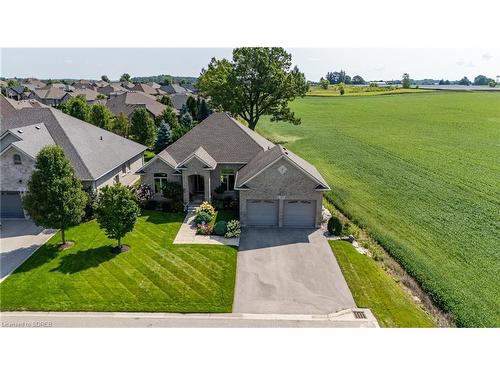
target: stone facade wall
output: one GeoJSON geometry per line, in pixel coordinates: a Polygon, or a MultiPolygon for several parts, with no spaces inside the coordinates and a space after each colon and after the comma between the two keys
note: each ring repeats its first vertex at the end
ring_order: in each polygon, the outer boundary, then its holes
{"type": "Polygon", "coordinates": [[[246,205],[247,199],[268,199],[279,200],[279,226],[281,227],[283,223],[284,205],[283,200],[316,200],[316,227],[319,227],[321,222],[321,213],[323,192],[314,191],[318,184],[303,172],[292,164],[286,160],[282,159],[269,167],[247,183],[249,190],[240,190],[240,220],[242,226],[246,226],[247,210],[246,205]],[[282,174],[278,169],[283,166],[286,168],[286,172],[282,174]],[[281,194],[282,199],[278,199],[281,194]]]}
{"type": "MultiPolygon", "coordinates": [[[[154,173],[167,173],[167,180],[171,182],[175,182],[182,183],[182,176],[178,175],[174,175],[175,170],[168,165],[160,159],[156,159],[145,168],[145,174],[141,175],[141,183],[148,185],[154,189],[154,173]]],[[[152,199],[160,201],[165,200],[161,193],[155,193],[152,199]]]]}
{"type": "Polygon", "coordinates": [[[0,157],[1,169],[1,191],[27,191],[27,183],[34,169],[35,161],[27,156],[26,154],[22,153],[15,149],[12,148],[0,157]],[[21,164],[14,164],[13,155],[18,153],[21,157],[21,164]]]}

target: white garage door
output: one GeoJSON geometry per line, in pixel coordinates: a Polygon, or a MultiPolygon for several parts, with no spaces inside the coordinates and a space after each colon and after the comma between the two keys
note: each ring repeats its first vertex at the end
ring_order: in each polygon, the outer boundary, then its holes
{"type": "Polygon", "coordinates": [[[248,226],[278,226],[278,201],[274,200],[247,200],[247,218],[248,226]]]}
{"type": "Polygon", "coordinates": [[[24,213],[22,208],[21,197],[20,192],[8,191],[1,191],[0,212],[0,217],[5,218],[24,218],[24,213]]]}
{"type": "Polygon", "coordinates": [[[311,228],[315,226],[315,222],[316,202],[307,200],[288,200],[284,202],[284,216],[283,227],[298,227],[311,228]]]}

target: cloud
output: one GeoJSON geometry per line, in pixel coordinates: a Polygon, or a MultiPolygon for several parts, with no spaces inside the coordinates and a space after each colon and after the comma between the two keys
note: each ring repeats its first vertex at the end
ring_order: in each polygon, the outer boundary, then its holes
{"type": "Polygon", "coordinates": [[[492,55],[488,53],[484,53],[481,57],[482,60],[486,61],[490,60],[493,56],[492,55]]]}

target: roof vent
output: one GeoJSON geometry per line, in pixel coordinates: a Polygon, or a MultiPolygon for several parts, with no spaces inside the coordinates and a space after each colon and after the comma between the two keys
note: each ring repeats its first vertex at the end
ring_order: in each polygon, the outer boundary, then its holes
{"type": "Polygon", "coordinates": [[[23,130],[19,130],[21,129],[17,130],[18,133],[22,134],[23,132],[23,130]]]}
{"type": "Polygon", "coordinates": [[[104,137],[100,136],[100,140],[103,140],[103,138],[104,137]]]}
{"type": "Polygon", "coordinates": [[[38,130],[42,129],[40,127],[40,126],[39,127],[38,125],[34,127],[38,130]]]}

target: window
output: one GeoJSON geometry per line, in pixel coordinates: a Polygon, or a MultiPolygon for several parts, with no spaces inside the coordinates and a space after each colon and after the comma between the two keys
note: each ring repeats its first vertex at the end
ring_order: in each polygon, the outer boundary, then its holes
{"type": "Polygon", "coordinates": [[[15,164],[19,165],[22,164],[21,157],[19,154],[14,154],[13,156],[13,160],[14,164],[15,164]]]}
{"type": "Polygon", "coordinates": [[[234,170],[230,169],[222,169],[221,172],[221,185],[224,189],[224,191],[232,191],[234,190],[235,176],[234,170]]]}
{"type": "Polygon", "coordinates": [[[167,174],[165,173],[155,173],[154,176],[154,190],[155,194],[160,193],[162,193],[162,190],[165,185],[166,185],[167,181],[167,174]]]}

